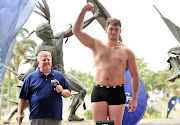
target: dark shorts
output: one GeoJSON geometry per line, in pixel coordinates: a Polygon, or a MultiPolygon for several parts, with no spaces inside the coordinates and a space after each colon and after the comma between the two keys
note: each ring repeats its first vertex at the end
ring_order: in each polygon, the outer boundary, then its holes
{"type": "Polygon", "coordinates": [[[98,102],[105,101],[109,104],[107,105],[116,105],[125,104],[126,102],[126,98],[124,89],[124,85],[114,86],[102,86],[98,84],[94,84],[93,90],[91,96],[91,102],[98,102]]]}

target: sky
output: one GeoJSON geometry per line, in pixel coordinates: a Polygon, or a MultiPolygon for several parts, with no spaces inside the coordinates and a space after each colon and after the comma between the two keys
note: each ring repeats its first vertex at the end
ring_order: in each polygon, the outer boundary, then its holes
{"type": "MultiPolygon", "coordinates": [[[[168,57],[167,53],[169,49],[179,44],[166,25],[158,13],[153,6],[154,4],[164,16],[169,19],[173,22],[178,26],[180,26],[180,0],[99,0],[109,13],[111,17],[120,18],[122,25],[122,31],[121,35],[123,40],[123,43],[129,47],[134,53],[138,58],[144,58],[144,63],[147,63],[148,68],[155,72],[162,71],[170,65],[167,62],[168,57]]],[[[66,30],[70,24],[74,24],[74,23],[82,8],[86,4],[87,0],[46,0],[49,6],[51,14],[51,25],[53,30],[55,34],[56,33],[66,30]]],[[[91,50],[82,45],[75,36],[71,36],[66,44],[64,44],[64,67],[65,71],[69,71],[71,68],[85,72],[90,72],[93,74],[95,70],[93,67],[94,63],[92,54],[91,50]]],[[[107,41],[107,37],[105,32],[98,22],[95,19],[88,27],[83,30],[95,37],[105,42],[107,41]]],[[[27,29],[30,32],[34,30],[39,23],[48,22],[43,18],[33,12],[23,27],[27,29]]],[[[35,40],[39,44],[43,41],[37,37],[35,33],[28,38],[35,40]]],[[[85,20],[93,16],[91,12],[88,12],[85,17],[85,20]]],[[[23,65],[19,66],[23,68],[23,65]]],[[[65,37],[64,41],[67,39],[65,37]]],[[[24,69],[20,71],[21,73],[24,69]]]]}

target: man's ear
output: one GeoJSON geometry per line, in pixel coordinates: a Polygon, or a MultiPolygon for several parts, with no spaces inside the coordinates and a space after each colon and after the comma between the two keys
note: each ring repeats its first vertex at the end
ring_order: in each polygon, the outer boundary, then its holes
{"type": "Polygon", "coordinates": [[[120,29],[120,34],[122,31],[122,29],[120,29]]]}
{"type": "Polygon", "coordinates": [[[105,31],[107,34],[107,28],[106,26],[105,31]]]}
{"type": "Polygon", "coordinates": [[[39,65],[39,61],[37,61],[38,67],[39,65]]]}

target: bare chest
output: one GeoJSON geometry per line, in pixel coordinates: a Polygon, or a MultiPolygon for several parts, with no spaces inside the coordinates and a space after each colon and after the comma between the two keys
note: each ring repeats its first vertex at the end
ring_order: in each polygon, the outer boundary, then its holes
{"type": "Polygon", "coordinates": [[[112,48],[107,48],[99,49],[95,55],[94,53],[94,58],[95,64],[102,63],[107,64],[105,63],[110,64],[117,65],[119,64],[126,65],[127,60],[128,56],[127,57],[126,51],[125,51],[122,49],[118,47],[112,47],[114,48],[110,47],[112,48]]]}

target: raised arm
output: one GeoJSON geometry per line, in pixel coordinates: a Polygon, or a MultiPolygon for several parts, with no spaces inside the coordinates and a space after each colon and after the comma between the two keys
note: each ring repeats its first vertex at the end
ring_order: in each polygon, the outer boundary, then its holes
{"type": "Polygon", "coordinates": [[[78,17],[73,26],[73,27],[72,31],[74,35],[78,38],[81,43],[87,47],[92,49],[93,48],[95,39],[88,34],[84,32],[83,31],[83,24],[85,15],[87,11],[93,11],[94,7],[92,3],[91,4],[90,2],[86,4],[82,9],[78,17]]]}
{"type": "MultiPolygon", "coordinates": [[[[90,23],[94,21],[96,18],[97,17],[93,16],[92,17],[86,20],[83,25],[83,29],[87,27],[90,23]]],[[[70,26],[66,31],[65,29],[65,33],[64,37],[71,37],[73,35],[72,30],[72,25],[70,25],[70,26]]]]}
{"type": "Polygon", "coordinates": [[[129,106],[128,108],[132,107],[131,108],[129,111],[130,112],[132,112],[136,110],[137,104],[138,95],[140,83],[139,80],[139,76],[137,67],[134,53],[130,50],[129,49],[128,56],[129,56],[128,59],[128,68],[130,72],[131,76],[131,80],[133,93],[133,96],[130,102],[129,101],[129,106]]]}

